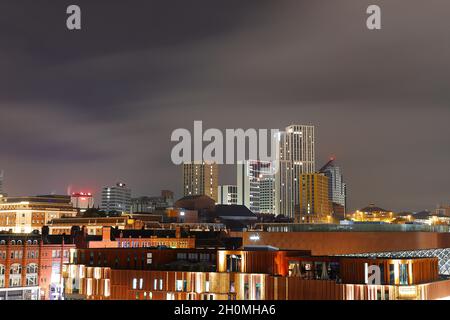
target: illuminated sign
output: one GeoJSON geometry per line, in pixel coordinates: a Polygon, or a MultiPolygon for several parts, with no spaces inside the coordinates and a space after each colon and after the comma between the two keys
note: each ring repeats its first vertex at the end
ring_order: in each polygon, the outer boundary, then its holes
{"type": "Polygon", "coordinates": [[[253,241],[259,241],[260,239],[260,238],[259,234],[254,234],[250,236],[249,239],[253,241]]]}

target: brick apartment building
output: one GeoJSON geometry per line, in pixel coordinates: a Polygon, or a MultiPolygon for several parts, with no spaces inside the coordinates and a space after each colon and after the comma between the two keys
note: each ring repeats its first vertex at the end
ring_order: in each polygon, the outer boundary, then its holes
{"type": "Polygon", "coordinates": [[[60,236],[44,237],[40,235],[0,234],[0,300],[33,300],[46,299],[57,300],[62,298],[62,270],[63,264],[69,262],[69,250],[75,248],[75,244],[70,244],[69,238],[60,236]]]}

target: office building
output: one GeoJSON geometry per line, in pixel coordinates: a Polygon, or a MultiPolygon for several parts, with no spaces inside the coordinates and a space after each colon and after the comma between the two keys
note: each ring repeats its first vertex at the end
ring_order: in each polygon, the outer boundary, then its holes
{"type": "MultiPolygon", "coordinates": [[[[262,183],[266,180],[273,176],[273,165],[271,162],[267,162],[254,160],[248,160],[241,163],[237,164],[237,204],[246,206],[250,210],[255,213],[261,213],[261,199],[264,199],[266,205],[271,200],[267,200],[274,194],[266,188],[262,189],[262,183]],[[268,191],[267,195],[262,193],[268,191]]],[[[265,187],[270,184],[270,180],[265,182],[265,187]]]]}
{"type": "Polygon", "coordinates": [[[188,196],[205,195],[213,199],[217,204],[218,198],[217,192],[218,188],[218,165],[215,163],[204,163],[206,162],[200,164],[196,163],[187,163],[183,164],[183,195],[188,196]]]}
{"type": "Polygon", "coordinates": [[[102,195],[101,210],[112,213],[110,212],[123,213],[130,212],[131,206],[131,190],[123,183],[117,183],[116,186],[107,186],[102,189],[102,195]]]}
{"type": "Polygon", "coordinates": [[[227,205],[232,205],[237,204],[237,198],[238,194],[236,185],[221,185],[223,186],[218,186],[218,204],[227,205]]]}
{"type": "Polygon", "coordinates": [[[295,222],[300,223],[332,223],[332,209],[328,191],[328,177],[319,173],[312,173],[310,174],[301,174],[299,178],[299,205],[295,215],[295,222]]]}
{"type": "Polygon", "coordinates": [[[332,204],[334,206],[337,208],[343,207],[344,214],[346,211],[346,185],[344,182],[342,171],[340,167],[336,165],[334,156],[318,171],[328,177],[329,188],[329,197],[332,204]]]}
{"type": "Polygon", "coordinates": [[[145,196],[137,198],[132,198],[132,208],[131,213],[153,213],[159,209],[165,209],[174,206],[174,195],[172,191],[162,190],[160,196],[156,196],[152,197],[145,196]]]}
{"type": "Polygon", "coordinates": [[[280,133],[280,151],[278,163],[278,171],[276,175],[276,210],[278,214],[281,214],[290,218],[294,218],[295,214],[295,209],[299,204],[299,183],[300,175],[306,173],[315,173],[315,130],[314,126],[308,125],[291,125],[286,128],[284,132],[280,133]]]}
{"type": "Polygon", "coordinates": [[[89,208],[93,208],[94,206],[94,199],[92,193],[88,192],[76,192],[71,194],[71,203],[73,204],[74,208],[76,208],[80,210],[80,212],[84,212],[89,208]]]}
{"type": "Polygon", "coordinates": [[[69,196],[63,196],[49,195],[47,196],[25,197],[10,197],[4,198],[4,201],[0,202],[0,231],[10,231],[14,233],[29,233],[35,230],[41,231],[42,227],[52,220],[64,217],[76,217],[78,212],[73,206],[69,196]]]}
{"type": "Polygon", "coordinates": [[[269,175],[263,175],[260,181],[260,213],[265,214],[276,215],[276,205],[275,201],[276,191],[276,182],[275,175],[271,174],[269,175]]]}

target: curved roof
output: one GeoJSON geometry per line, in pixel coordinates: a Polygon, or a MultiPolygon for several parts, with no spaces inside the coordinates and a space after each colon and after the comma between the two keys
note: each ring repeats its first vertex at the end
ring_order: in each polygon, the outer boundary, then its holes
{"type": "Polygon", "coordinates": [[[382,208],[378,207],[374,205],[370,205],[361,209],[358,210],[361,212],[391,212],[390,210],[386,210],[382,208]]]}

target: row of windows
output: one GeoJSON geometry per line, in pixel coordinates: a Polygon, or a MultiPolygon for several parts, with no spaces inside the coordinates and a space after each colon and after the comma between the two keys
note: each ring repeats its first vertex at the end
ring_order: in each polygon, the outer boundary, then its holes
{"type": "MultiPolygon", "coordinates": [[[[12,245],[22,245],[23,243],[23,241],[21,240],[11,240],[10,243],[12,245]]],[[[28,240],[25,242],[29,245],[36,245],[38,244],[38,240],[28,240]]],[[[6,240],[0,240],[0,245],[4,245],[6,244],[6,240]]]]}
{"type": "MultiPolygon", "coordinates": [[[[13,259],[21,259],[23,256],[23,252],[21,251],[11,251],[10,254],[10,258],[13,259]]],[[[38,258],[39,254],[38,251],[31,250],[33,251],[27,251],[27,258],[34,259],[34,258],[38,258]]],[[[0,251],[0,259],[6,259],[6,251],[0,251]]]]}
{"type": "MultiPolygon", "coordinates": [[[[141,278],[138,280],[137,278],[133,278],[132,283],[132,289],[137,290],[137,289],[142,290],[144,287],[144,282],[143,278],[141,278]],[[139,287],[138,285],[139,282],[139,287]]],[[[153,290],[158,290],[162,291],[164,287],[164,283],[162,278],[160,279],[154,279],[153,284],[153,290]]]]}
{"type": "MultiPolygon", "coordinates": [[[[36,275],[27,275],[26,280],[26,286],[37,286],[38,284],[38,279],[36,275]]],[[[9,287],[21,287],[22,285],[22,281],[21,277],[10,277],[9,282],[9,287]]],[[[5,286],[5,281],[4,277],[0,277],[0,288],[6,287],[5,286]]]]}
{"type": "MultiPolygon", "coordinates": [[[[52,258],[60,258],[61,256],[61,254],[62,250],[52,250],[52,258]]],[[[69,252],[68,250],[64,250],[64,254],[63,252],[64,258],[68,258],[69,256],[69,252]]]]}
{"type": "MultiPolygon", "coordinates": [[[[21,250],[15,250],[10,252],[10,258],[13,259],[21,259],[23,256],[23,251],[21,250]]],[[[38,258],[39,256],[39,251],[35,250],[27,250],[27,258],[32,259],[38,258]]],[[[60,258],[61,256],[61,250],[52,250],[52,258],[60,258]]],[[[7,255],[6,256],[6,251],[0,251],[0,259],[6,259],[7,255]]],[[[64,258],[68,258],[69,256],[69,252],[68,250],[64,250],[64,258]]],[[[45,257],[48,254],[44,253],[45,257]]]]}
{"type": "MultiPolygon", "coordinates": [[[[142,299],[145,300],[152,300],[153,298],[153,293],[151,292],[143,292],[142,299]]],[[[202,294],[201,296],[201,300],[214,300],[214,294],[202,294]]],[[[175,293],[171,292],[167,292],[169,293],[166,293],[166,300],[175,300],[175,293]]],[[[186,299],[189,300],[196,300],[196,294],[194,293],[188,293],[186,299]]],[[[140,292],[136,292],[135,295],[135,299],[137,300],[141,299],[141,295],[140,292]]],[[[234,300],[235,299],[233,295],[229,295],[228,299],[230,300],[234,300]]]]}
{"type": "MultiPolygon", "coordinates": [[[[187,290],[187,280],[176,280],[175,287],[175,291],[178,292],[186,292],[187,290]]],[[[135,290],[143,290],[144,288],[144,280],[143,278],[137,279],[138,278],[133,278],[132,283],[132,289],[135,290]]],[[[153,282],[153,290],[155,291],[157,290],[162,291],[164,287],[164,284],[163,279],[154,279],[153,282]]],[[[209,292],[210,290],[210,282],[206,280],[205,285],[205,292],[209,292]]],[[[234,281],[233,283],[233,292],[234,290],[234,281]]]]}
{"type": "MultiPolygon", "coordinates": [[[[177,260],[186,261],[202,261],[204,262],[215,261],[217,255],[206,253],[177,253],[177,260]]],[[[95,264],[99,266],[107,266],[109,260],[107,255],[103,255],[101,251],[97,253],[97,259],[95,259],[95,255],[94,251],[89,252],[89,261],[86,261],[86,253],[82,250],[80,257],[79,262],[83,264],[88,262],[91,267],[95,264]]],[[[126,259],[126,263],[127,267],[131,267],[131,263],[133,260],[135,268],[139,266],[139,262],[142,268],[153,263],[153,257],[151,252],[147,252],[146,254],[134,254],[133,258],[129,253],[126,259]]],[[[120,260],[118,255],[114,260],[114,267],[118,269],[120,260]]],[[[78,259],[74,256],[74,263],[78,263],[78,259]]]]}
{"type": "MultiPolygon", "coordinates": [[[[18,275],[22,273],[22,265],[18,264],[12,264],[10,267],[10,274],[17,275],[18,275]]],[[[26,273],[29,274],[33,274],[38,273],[38,265],[33,263],[32,264],[28,264],[26,268],[26,273]]],[[[4,265],[0,265],[0,275],[4,275],[5,273],[5,267],[4,265]]]]}
{"type": "Polygon", "coordinates": [[[143,241],[145,242],[135,241],[119,241],[119,247],[124,248],[135,248],[142,247],[146,248],[158,246],[182,247],[186,247],[188,246],[188,242],[186,241],[174,240],[168,240],[164,241],[150,242],[143,241]]]}
{"type": "Polygon", "coordinates": [[[181,260],[200,261],[208,261],[213,260],[217,257],[213,254],[213,255],[206,253],[199,253],[201,254],[195,253],[177,253],[177,260],[181,260]]]}

